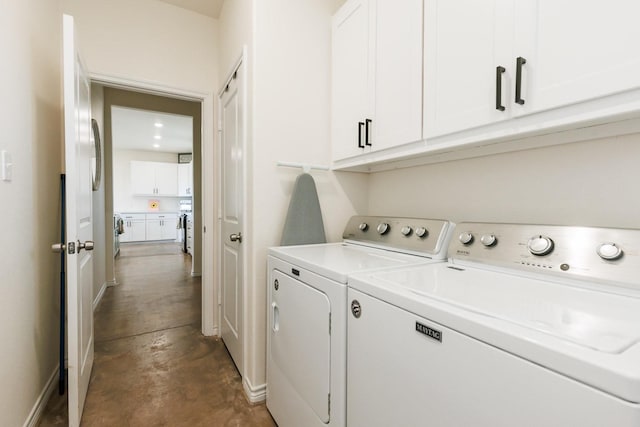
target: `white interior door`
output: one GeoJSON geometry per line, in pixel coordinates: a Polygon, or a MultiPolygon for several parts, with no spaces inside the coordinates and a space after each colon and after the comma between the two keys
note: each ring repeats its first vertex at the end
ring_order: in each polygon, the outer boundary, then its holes
{"type": "Polygon", "coordinates": [[[92,232],[92,181],[91,160],[94,148],[91,139],[90,82],[77,48],[73,16],[63,15],[63,70],[66,188],[67,305],[68,365],[68,397],[69,425],[73,427],[79,425],[87,392],[94,355],[94,342],[92,300],[93,279],[92,232]]]}
{"type": "Polygon", "coordinates": [[[244,163],[243,140],[243,103],[241,91],[242,83],[242,67],[236,71],[220,97],[221,133],[221,143],[222,215],[221,222],[222,258],[221,267],[222,271],[221,302],[221,336],[239,371],[243,375],[243,327],[242,323],[243,307],[243,256],[242,252],[243,208],[243,167],[244,163]]]}

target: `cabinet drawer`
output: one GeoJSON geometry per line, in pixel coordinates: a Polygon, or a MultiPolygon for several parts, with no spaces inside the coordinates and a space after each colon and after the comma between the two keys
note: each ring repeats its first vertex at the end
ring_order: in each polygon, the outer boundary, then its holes
{"type": "Polygon", "coordinates": [[[149,220],[159,220],[157,219],[164,220],[177,220],[178,216],[177,214],[173,213],[147,213],[146,215],[146,219],[149,220]]]}
{"type": "Polygon", "coordinates": [[[146,218],[146,214],[142,213],[120,213],[121,217],[126,220],[145,220],[146,218]]]}

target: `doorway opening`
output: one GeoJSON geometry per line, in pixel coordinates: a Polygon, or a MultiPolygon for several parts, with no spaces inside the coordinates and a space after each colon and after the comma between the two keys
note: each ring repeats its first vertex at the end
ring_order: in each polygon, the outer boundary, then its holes
{"type": "MultiPolygon", "coordinates": [[[[92,108],[104,135],[104,169],[105,173],[103,201],[105,246],[104,267],[107,285],[116,286],[121,282],[118,260],[124,257],[163,253],[185,253],[186,261],[182,266],[192,278],[202,276],[202,231],[203,213],[202,164],[202,120],[204,100],[186,99],[163,94],[152,94],[147,90],[130,87],[123,88],[94,83],[92,87],[92,108]]],[[[94,294],[103,297],[104,289],[94,294]]],[[[205,331],[205,322],[201,321],[201,330],[205,331]]],[[[98,298],[94,303],[94,309],[99,302],[98,298]]]]}

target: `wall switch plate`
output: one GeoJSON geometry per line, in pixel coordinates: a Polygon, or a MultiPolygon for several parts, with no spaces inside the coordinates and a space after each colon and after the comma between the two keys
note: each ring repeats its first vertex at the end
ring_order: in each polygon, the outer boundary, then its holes
{"type": "Polygon", "coordinates": [[[5,150],[1,150],[1,157],[0,161],[1,167],[1,176],[3,181],[11,182],[12,178],[13,166],[12,157],[10,153],[5,150]]]}

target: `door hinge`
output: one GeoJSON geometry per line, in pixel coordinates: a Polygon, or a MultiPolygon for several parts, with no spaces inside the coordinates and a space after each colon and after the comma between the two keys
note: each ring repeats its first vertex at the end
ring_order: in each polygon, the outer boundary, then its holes
{"type": "Polygon", "coordinates": [[[329,313],[329,335],[331,335],[331,313],[329,313]]]}
{"type": "Polygon", "coordinates": [[[328,397],[328,413],[330,416],[331,408],[331,395],[329,392],[328,397]]]}

